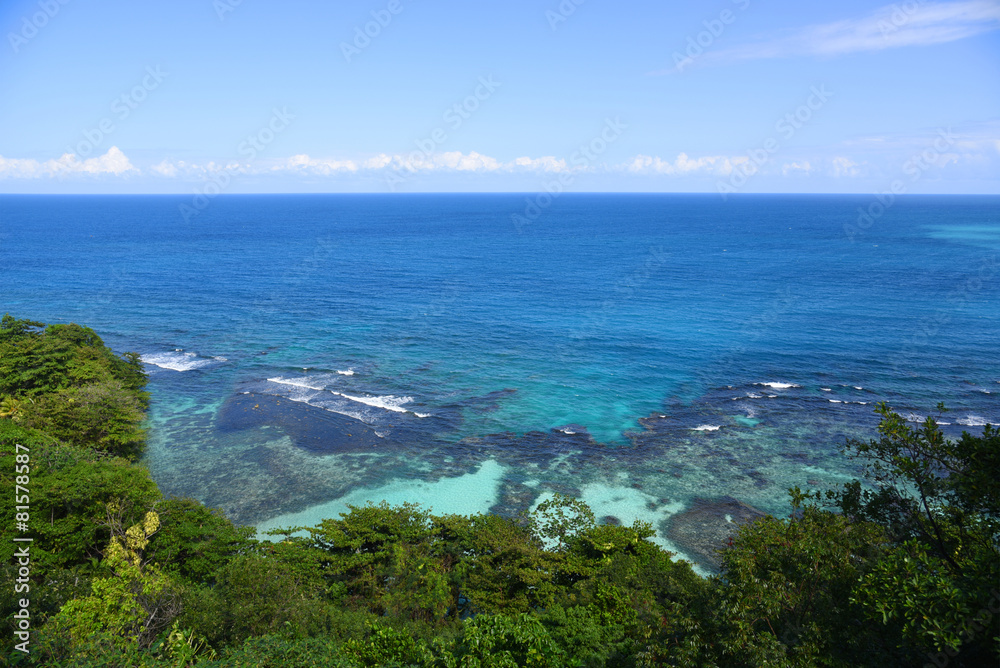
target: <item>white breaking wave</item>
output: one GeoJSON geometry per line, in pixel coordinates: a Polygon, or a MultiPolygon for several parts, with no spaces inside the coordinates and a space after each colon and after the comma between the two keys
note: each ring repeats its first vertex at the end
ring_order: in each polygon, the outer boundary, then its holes
{"type": "Polygon", "coordinates": [[[412,397],[397,397],[393,395],[389,395],[370,397],[365,397],[355,396],[333,391],[331,393],[344,398],[374,407],[396,412],[404,413],[408,412],[422,418],[430,417],[430,415],[418,413],[409,409],[403,408],[404,405],[413,401],[412,397]]]}
{"type": "Polygon", "coordinates": [[[802,386],[792,383],[770,382],[753,383],[759,386],[765,386],[770,387],[774,389],[782,389],[797,388],[802,386]]]}
{"type": "Polygon", "coordinates": [[[325,389],[326,388],[313,386],[301,380],[276,377],[266,379],[270,382],[286,385],[307,389],[318,391],[325,389]]]}
{"type": "Polygon", "coordinates": [[[820,388],[821,391],[827,392],[831,392],[833,390],[830,388],[820,388]]]}
{"type": "Polygon", "coordinates": [[[690,429],[696,431],[716,431],[720,429],[720,426],[712,425],[703,425],[696,427],[690,429]]]}
{"type": "Polygon", "coordinates": [[[577,432],[566,429],[560,429],[561,432],[568,435],[573,435],[577,434],[577,432]]]}
{"type": "MultiPolygon", "coordinates": [[[[360,411],[344,410],[334,406],[323,405],[317,404],[312,401],[317,395],[312,393],[306,393],[302,394],[291,394],[279,395],[290,401],[301,403],[333,413],[352,418],[369,426],[372,426],[364,413],[360,411]]],[[[373,432],[380,438],[385,438],[385,434],[374,429],[373,432]]],[[[249,395],[249,392],[244,393],[249,395]]]]}
{"type": "Polygon", "coordinates": [[[838,400],[832,399],[827,400],[831,403],[845,403],[845,402],[838,400]]]}
{"type": "Polygon", "coordinates": [[[347,370],[337,370],[336,373],[342,375],[348,376],[352,376],[355,375],[355,371],[353,369],[349,369],[347,370]]]}
{"type": "Polygon", "coordinates": [[[212,364],[216,362],[217,358],[201,358],[195,353],[185,353],[178,349],[172,352],[156,353],[141,356],[141,359],[144,363],[175,371],[186,371],[201,368],[212,364]]]}
{"type": "Polygon", "coordinates": [[[970,414],[963,418],[956,420],[957,423],[966,426],[985,426],[989,423],[986,419],[980,416],[970,414]]]}

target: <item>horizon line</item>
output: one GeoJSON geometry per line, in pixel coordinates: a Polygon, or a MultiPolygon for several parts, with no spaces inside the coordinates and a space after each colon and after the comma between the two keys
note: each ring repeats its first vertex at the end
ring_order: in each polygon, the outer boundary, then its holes
{"type": "MultiPolygon", "coordinates": [[[[300,195],[319,196],[361,195],[370,196],[456,195],[535,195],[545,191],[529,190],[493,191],[443,191],[387,192],[348,191],[340,192],[313,192],[309,191],[293,192],[220,193],[210,199],[238,197],[271,196],[296,196],[300,195]]],[[[51,197],[189,197],[191,193],[136,192],[92,193],[64,193],[0,192],[0,196],[51,197]]],[[[559,197],[577,195],[702,195],[722,198],[717,192],[705,191],[640,191],[611,190],[607,191],[563,191],[559,197]]],[[[755,192],[727,193],[725,197],[762,196],[876,196],[881,193],[869,191],[817,192],[803,192],[784,191],[780,192],[755,192]]],[[[899,193],[894,196],[899,198],[922,197],[964,197],[969,196],[1000,197],[1000,192],[937,192],[935,193],[899,193]]]]}

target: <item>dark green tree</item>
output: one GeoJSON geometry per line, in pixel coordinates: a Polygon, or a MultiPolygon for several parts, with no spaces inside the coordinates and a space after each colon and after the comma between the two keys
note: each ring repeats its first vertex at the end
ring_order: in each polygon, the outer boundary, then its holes
{"type": "Polygon", "coordinates": [[[848,451],[865,460],[870,488],[854,482],[835,495],[835,502],[847,517],[875,522],[884,527],[895,543],[864,578],[854,598],[885,625],[899,627],[909,643],[933,656],[944,655],[951,665],[984,665],[983,661],[1000,661],[1000,431],[988,424],[980,437],[964,432],[957,442],[945,438],[933,416],[913,427],[883,402],[875,409],[881,417],[878,440],[848,442],[848,451]]]}

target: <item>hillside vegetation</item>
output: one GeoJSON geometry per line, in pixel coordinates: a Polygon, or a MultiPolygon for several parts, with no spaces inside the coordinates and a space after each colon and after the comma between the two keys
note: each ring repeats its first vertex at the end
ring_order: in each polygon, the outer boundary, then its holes
{"type": "Polygon", "coordinates": [[[944,439],[934,419],[913,427],[883,403],[878,434],[869,442],[848,442],[844,453],[866,462],[867,478],[836,489],[790,493],[789,515],[742,526],[721,555],[721,573],[704,579],[652,542],[652,527],[597,525],[589,507],[559,495],[525,517],[433,515],[415,506],[368,505],[267,542],[192,499],[164,498],[141,463],[148,396],[142,364],[136,354],[115,355],[89,327],[42,324],[6,316],[0,322],[0,519],[3,585],[2,655],[10,665],[69,666],[327,667],[394,666],[458,667],[575,666],[987,666],[1000,662],[1000,432],[992,427],[954,442],[944,439]],[[19,572],[16,537],[30,537],[30,574],[15,593],[19,572]],[[21,489],[30,489],[28,530],[17,530],[21,489]],[[23,601],[29,600],[30,642],[18,639],[23,601]]]}

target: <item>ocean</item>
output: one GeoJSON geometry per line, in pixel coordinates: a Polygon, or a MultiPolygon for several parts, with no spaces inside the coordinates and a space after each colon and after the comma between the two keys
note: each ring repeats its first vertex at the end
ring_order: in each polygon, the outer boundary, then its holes
{"type": "Polygon", "coordinates": [[[191,196],[0,196],[0,308],[19,318],[90,325],[116,350],[140,352],[150,374],[149,446],[144,460],[164,494],[194,497],[241,523],[268,528],[310,525],[368,501],[413,502],[439,513],[523,512],[554,491],[584,499],[605,522],[649,521],[662,545],[699,562],[691,537],[691,509],[746,509],[787,516],[789,486],[822,489],[856,477],[860,466],[841,452],[847,438],[874,438],[879,400],[917,422],[943,401],[951,410],[939,418],[951,437],[1000,420],[1000,198],[993,196],[902,196],[886,202],[867,196],[615,194],[564,194],[526,218],[526,194],[219,196],[190,216],[191,196]]]}

